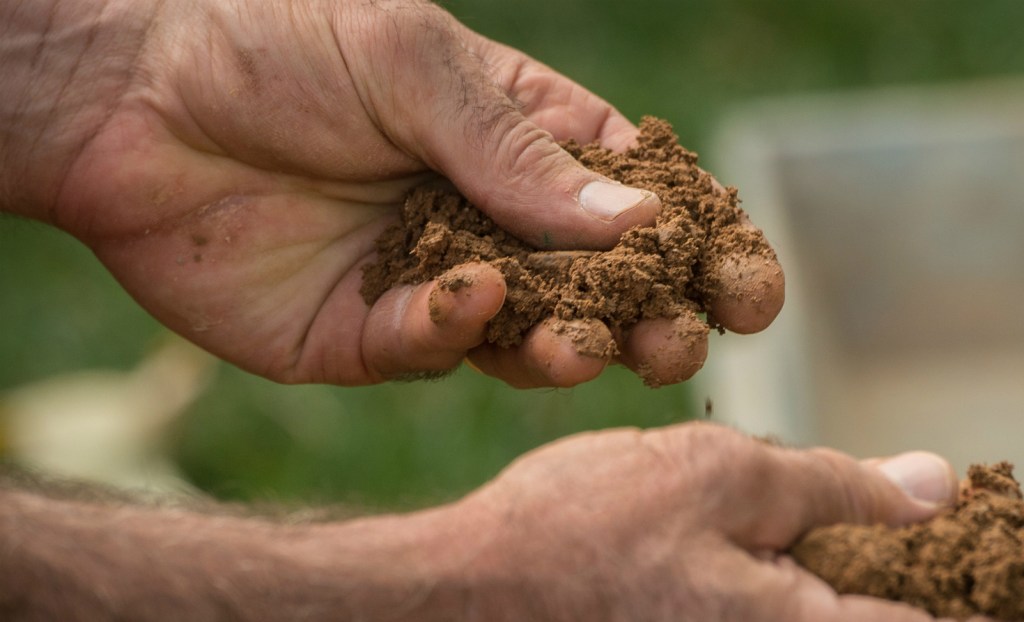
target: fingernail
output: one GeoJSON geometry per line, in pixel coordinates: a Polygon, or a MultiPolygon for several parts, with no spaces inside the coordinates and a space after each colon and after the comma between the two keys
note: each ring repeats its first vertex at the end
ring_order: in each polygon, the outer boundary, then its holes
{"type": "Polygon", "coordinates": [[[931,453],[918,451],[901,454],[883,461],[877,465],[878,469],[911,497],[919,501],[934,504],[948,504],[952,499],[956,483],[956,479],[949,464],[943,458],[931,453]]]}
{"type": "Polygon", "coordinates": [[[593,216],[604,221],[611,221],[621,214],[636,207],[645,201],[657,196],[652,192],[609,181],[596,180],[588,183],[581,189],[578,200],[581,208],[593,216]]]}

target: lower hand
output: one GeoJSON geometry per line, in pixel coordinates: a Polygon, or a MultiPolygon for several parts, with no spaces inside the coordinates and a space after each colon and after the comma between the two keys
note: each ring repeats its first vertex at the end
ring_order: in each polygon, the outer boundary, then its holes
{"type": "Polygon", "coordinates": [[[854,621],[925,622],[933,618],[908,606],[859,596],[838,596],[829,586],[796,565],[784,552],[810,528],[839,522],[901,524],[923,520],[956,500],[957,480],[949,464],[932,454],[914,453],[887,460],[859,462],[827,448],[804,451],[775,447],[725,428],[704,424],[688,424],[650,431],[618,430],[588,434],[560,441],[522,457],[485,488],[463,501],[464,509],[498,534],[479,557],[483,575],[518,592],[512,601],[535,607],[518,613],[531,620],[617,620],[729,622],[825,622],[854,621]]]}

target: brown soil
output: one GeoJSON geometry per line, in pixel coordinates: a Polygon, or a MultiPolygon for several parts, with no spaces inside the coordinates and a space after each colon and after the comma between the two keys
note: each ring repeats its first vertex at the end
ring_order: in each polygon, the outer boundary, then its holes
{"type": "MultiPolygon", "coordinates": [[[[430,184],[412,191],[405,204],[400,223],[386,231],[378,241],[379,260],[364,271],[363,297],[371,304],[395,284],[415,284],[437,278],[449,269],[467,262],[487,261],[503,273],[509,289],[504,307],[490,323],[486,341],[505,347],[519,345],[528,329],[550,316],[560,321],[594,319],[613,329],[628,329],[641,319],[689,317],[705,335],[708,327],[696,314],[709,311],[707,301],[715,295],[716,282],[706,269],[729,254],[761,255],[774,261],[774,254],[759,231],[744,225],[745,217],[733,188],[723,189],[696,164],[698,156],[678,145],[669,123],[649,117],[642,120],[638,147],[617,155],[595,144],[580,146],[570,141],[564,147],[587,167],[624,184],[655,192],[662,199],[663,211],[654,227],[634,228],[624,234],[617,246],[606,252],[544,251],[530,246],[508,234],[453,189],[430,184]]],[[[596,323],[559,324],[571,334],[581,353],[604,357],[614,355],[615,345],[587,334],[596,323]]],[[[718,327],[713,318],[708,318],[709,325],[718,327]]]]}
{"type": "Polygon", "coordinates": [[[971,466],[968,477],[961,486],[960,499],[955,508],[924,523],[896,529],[880,526],[835,525],[813,531],[790,551],[798,562],[825,580],[841,593],[860,594],[901,601],[927,610],[934,615],[962,619],[979,614],[1002,620],[1024,620],[1024,504],[1019,486],[1012,474],[1013,465],[1003,462],[990,467],[971,466]]]}

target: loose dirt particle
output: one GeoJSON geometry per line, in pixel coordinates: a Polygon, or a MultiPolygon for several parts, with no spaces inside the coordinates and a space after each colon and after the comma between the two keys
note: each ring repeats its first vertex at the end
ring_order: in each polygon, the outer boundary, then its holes
{"type": "MultiPolygon", "coordinates": [[[[605,252],[544,251],[531,247],[506,232],[449,186],[427,185],[414,190],[405,201],[401,222],[384,232],[377,242],[379,260],[365,269],[362,294],[370,305],[395,284],[418,284],[436,278],[453,267],[469,262],[489,262],[504,275],[508,288],[505,304],[488,326],[486,341],[505,347],[518,345],[530,328],[549,317],[561,321],[598,319],[616,334],[644,319],[681,317],[709,311],[708,301],[741,294],[721,291],[721,280],[713,272],[732,255],[751,256],[775,266],[777,273],[764,278],[781,280],[774,254],[761,233],[748,224],[734,188],[723,188],[697,165],[697,156],[680,146],[668,122],[648,117],[641,122],[638,147],[618,155],[595,144],[580,146],[572,141],[563,146],[585,166],[624,184],[656,192],[664,206],[655,227],[636,227],[626,232],[615,247],[605,252]]],[[[573,335],[581,353],[603,357],[614,355],[615,342],[604,346],[602,338],[573,335]]],[[[709,316],[710,325],[718,327],[716,320],[709,316]]],[[[706,335],[708,325],[698,321],[706,335]]]]}
{"type": "Polygon", "coordinates": [[[844,594],[860,594],[901,601],[927,610],[933,615],[963,620],[978,614],[1006,621],[1024,619],[1024,506],[1019,485],[1013,477],[1011,464],[1003,462],[989,467],[973,465],[960,490],[960,498],[955,508],[923,523],[896,529],[884,526],[836,525],[812,531],[790,551],[797,561],[844,594]]]}

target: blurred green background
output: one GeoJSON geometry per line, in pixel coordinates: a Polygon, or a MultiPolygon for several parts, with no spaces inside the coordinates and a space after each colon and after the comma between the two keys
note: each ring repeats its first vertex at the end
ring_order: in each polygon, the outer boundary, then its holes
{"type": "MultiPolygon", "coordinates": [[[[611,101],[632,120],[648,113],[670,119],[684,144],[700,153],[728,108],[755,97],[893,84],[936,82],[1024,73],[1024,49],[1020,36],[1024,3],[1017,0],[971,2],[852,0],[638,1],[610,0],[450,0],[442,4],[473,29],[529,53],[611,101]]],[[[539,444],[577,431],[623,425],[653,426],[686,419],[703,396],[691,396],[686,385],[651,391],[622,369],[612,369],[596,382],[571,390],[515,391],[466,369],[442,381],[361,388],[282,387],[220,364],[214,381],[175,425],[169,448],[191,481],[224,498],[352,503],[372,507],[413,507],[453,498],[485,481],[516,456],[539,444]]],[[[49,376],[90,368],[130,369],[155,344],[162,329],[126,296],[84,248],[68,236],[33,222],[0,217],[0,392],[49,376]]]]}

